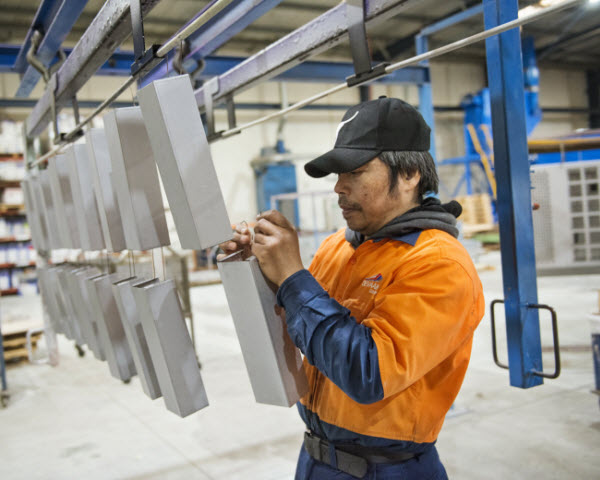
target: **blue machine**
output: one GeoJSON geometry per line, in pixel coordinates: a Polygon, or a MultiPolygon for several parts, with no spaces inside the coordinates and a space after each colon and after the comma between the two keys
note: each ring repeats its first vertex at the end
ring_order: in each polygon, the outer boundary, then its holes
{"type": "MultiPolygon", "coordinates": [[[[453,197],[457,196],[464,184],[467,195],[487,192],[492,199],[496,199],[496,189],[494,172],[493,151],[492,117],[490,94],[489,88],[484,88],[475,94],[467,95],[461,103],[464,113],[464,128],[465,156],[442,160],[439,165],[453,165],[460,164],[464,165],[465,170],[459,181],[450,192],[453,197]],[[471,170],[473,166],[483,171],[485,182],[478,181],[471,170]]],[[[533,37],[527,37],[522,40],[524,92],[527,136],[529,137],[542,119],[542,111],[539,105],[539,71],[537,67],[533,37]]],[[[587,160],[598,160],[600,156],[600,149],[593,150],[561,151],[543,153],[533,153],[529,155],[530,164],[543,164],[587,160]]],[[[560,141],[577,140],[587,137],[599,138],[597,132],[576,134],[561,138],[560,141]]],[[[494,219],[497,220],[495,213],[495,202],[493,202],[494,219]]]]}
{"type": "MultiPolygon", "coordinates": [[[[292,221],[295,227],[299,227],[299,219],[298,204],[297,200],[283,201],[279,201],[276,205],[271,203],[271,197],[275,195],[297,192],[296,171],[295,165],[290,160],[281,160],[277,161],[267,161],[258,163],[254,163],[253,168],[255,176],[256,185],[257,207],[259,212],[265,211],[271,209],[277,209],[281,211],[288,220],[292,221]]],[[[282,143],[278,143],[277,148],[277,154],[285,157],[285,149],[282,143]]],[[[273,152],[269,152],[264,149],[261,153],[261,158],[268,158],[268,154],[273,152]]]]}

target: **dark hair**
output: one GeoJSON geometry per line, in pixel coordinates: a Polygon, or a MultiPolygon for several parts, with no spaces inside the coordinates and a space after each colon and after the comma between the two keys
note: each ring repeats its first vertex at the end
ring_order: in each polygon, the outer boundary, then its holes
{"type": "Polygon", "coordinates": [[[389,170],[390,185],[389,189],[390,193],[394,190],[398,183],[398,175],[406,175],[411,176],[417,172],[420,172],[421,178],[418,187],[418,196],[421,200],[426,193],[438,193],[439,179],[436,169],[435,163],[429,152],[425,151],[384,151],[379,156],[382,162],[388,166],[389,170]]]}

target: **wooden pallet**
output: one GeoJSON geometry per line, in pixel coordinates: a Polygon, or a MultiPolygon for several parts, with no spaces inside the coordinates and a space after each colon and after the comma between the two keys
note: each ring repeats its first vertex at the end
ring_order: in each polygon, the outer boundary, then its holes
{"type": "MultiPolygon", "coordinates": [[[[4,356],[6,361],[16,361],[28,359],[28,354],[26,346],[26,331],[22,331],[20,332],[15,332],[7,334],[4,334],[2,339],[4,351],[4,356]]],[[[42,333],[40,332],[31,336],[32,348],[34,352],[37,347],[37,343],[41,337],[42,333]]]]}

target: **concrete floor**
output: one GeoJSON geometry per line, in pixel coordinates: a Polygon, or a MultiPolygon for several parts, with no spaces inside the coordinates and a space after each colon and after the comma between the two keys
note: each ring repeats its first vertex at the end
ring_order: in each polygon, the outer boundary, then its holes
{"type": "MultiPolygon", "coordinates": [[[[21,364],[8,369],[9,387],[12,395],[9,406],[0,412],[0,479],[220,479],[282,480],[292,478],[304,428],[295,410],[255,404],[221,285],[193,289],[193,301],[198,351],[203,365],[202,373],[211,406],[183,420],[165,410],[162,400],[151,401],[144,395],[136,378],[128,386],[111,378],[107,366],[89,355],[79,359],[71,343],[59,337],[61,359],[58,367],[21,364]]],[[[591,394],[593,375],[588,314],[596,310],[600,275],[577,276],[539,278],[540,302],[552,304],[558,312],[563,349],[563,371],[560,378],[533,389],[523,390],[509,387],[508,372],[497,368],[492,361],[489,319],[487,315],[476,333],[471,365],[453,413],[447,419],[437,445],[451,479],[600,479],[600,410],[597,397],[591,394]]],[[[498,252],[482,255],[478,262],[491,267],[480,272],[488,301],[503,296],[498,252]]],[[[11,316],[39,315],[39,300],[32,298],[2,299],[3,322],[10,321],[11,316]]],[[[550,322],[542,317],[543,345],[550,345],[550,322]]],[[[544,354],[546,369],[552,369],[552,353],[544,354]]]]}

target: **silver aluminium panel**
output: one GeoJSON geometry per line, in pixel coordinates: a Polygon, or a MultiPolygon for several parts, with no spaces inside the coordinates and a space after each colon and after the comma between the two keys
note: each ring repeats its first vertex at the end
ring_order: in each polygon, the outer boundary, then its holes
{"type": "Polygon", "coordinates": [[[117,195],[119,209],[124,230],[124,234],[127,248],[133,250],[145,250],[167,245],[170,243],[156,166],[141,111],[138,106],[113,110],[107,113],[104,118],[105,131],[111,160],[113,185],[117,195]]]}
{"type": "Polygon", "coordinates": [[[288,334],[284,319],[275,313],[276,297],[263,276],[256,257],[251,257],[247,260],[226,260],[218,263],[218,267],[252,387],[257,402],[288,407],[297,402],[308,390],[307,380],[302,364],[301,356],[288,334]]]}
{"type": "Polygon", "coordinates": [[[107,250],[117,252],[126,249],[122,220],[120,215],[116,193],[113,187],[111,177],[112,169],[108,147],[104,130],[99,128],[92,128],[86,132],[86,143],[91,164],[93,183],[102,230],[107,250]]]}
{"type": "Polygon", "coordinates": [[[160,173],[182,247],[188,249],[205,249],[229,240],[232,236],[230,222],[212,159],[210,150],[195,99],[189,75],[182,75],[154,81],[139,91],[138,96],[149,138],[160,173]]]}
{"type": "Polygon", "coordinates": [[[156,399],[162,395],[155,368],[150,353],[133,293],[133,285],[140,283],[146,283],[148,279],[134,277],[113,284],[112,288],[133,359],[143,391],[146,395],[152,399],[156,399]]]}
{"type": "Polygon", "coordinates": [[[81,144],[74,144],[67,148],[65,152],[69,168],[69,175],[71,188],[79,232],[81,237],[82,247],[85,250],[100,250],[105,248],[105,244],[101,228],[93,186],[92,171],[88,155],[86,146],[81,144]]]}
{"type": "Polygon", "coordinates": [[[50,177],[50,183],[54,206],[57,213],[57,220],[59,224],[59,230],[62,237],[62,244],[67,248],[77,249],[82,248],[81,237],[79,231],[71,187],[67,158],[64,154],[60,154],[49,160],[48,170],[50,177]]]}
{"type": "Polygon", "coordinates": [[[167,409],[182,417],[189,415],[207,406],[208,401],[192,342],[186,326],[174,281],[155,282],[151,281],[133,286],[134,296],[161,390],[167,409]]]}

